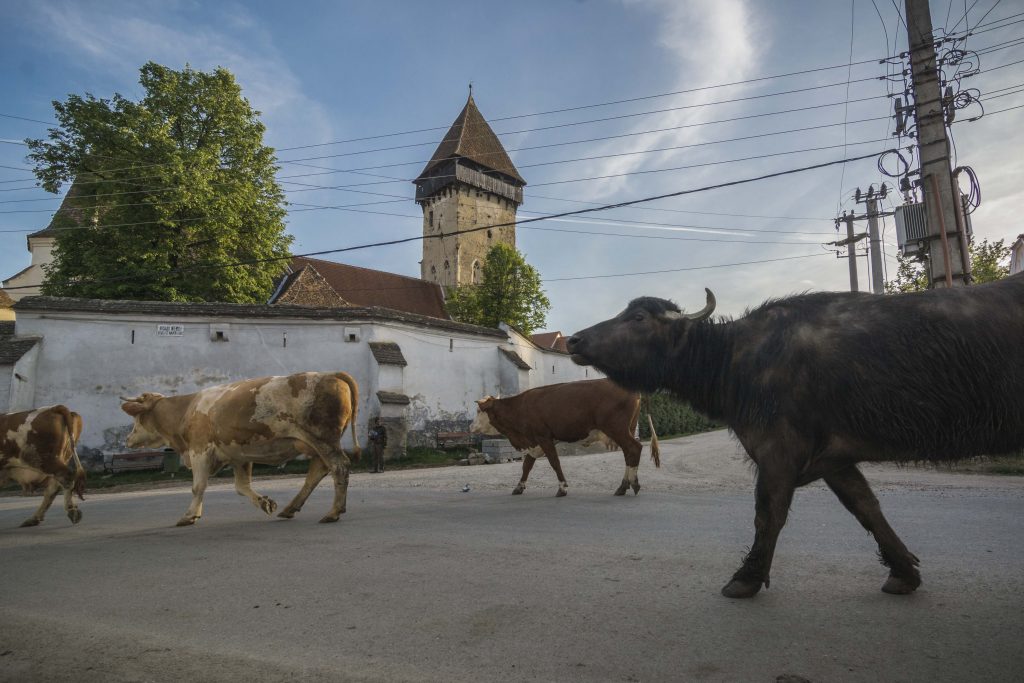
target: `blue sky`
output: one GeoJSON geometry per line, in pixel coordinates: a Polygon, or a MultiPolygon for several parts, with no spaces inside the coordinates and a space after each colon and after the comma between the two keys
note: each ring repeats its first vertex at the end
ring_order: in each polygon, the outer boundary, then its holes
{"type": "MultiPolygon", "coordinates": [[[[70,2],[5,0],[0,11],[0,61],[4,66],[2,114],[52,121],[51,101],[75,92],[139,97],[138,68],[149,59],[175,68],[224,66],[232,70],[267,126],[266,142],[279,150],[281,180],[291,203],[288,222],[296,254],[417,235],[422,226],[411,183],[466,100],[467,85],[528,183],[521,218],[666,193],[880,151],[892,143],[884,65],[872,63],[667,96],[661,94],[847,63],[858,62],[906,50],[906,35],[892,1],[621,0],[522,2],[70,2]],[[353,143],[321,143],[432,128],[438,129],[353,143]],[[635,101],[550,114],[545,112],[630,99],[635,101]],[[316,208],[356,204],[361,211],[316,208]]],[[[852,191],[881,181],[874,158],[826,169],[584,217],[520,226],[517,245],[540,272],[553,305],[548,327],[569,332],[615,313],[633,296],[657,295],[699,308],[705,285],[715,290],[722,313],[737,314],[771,296],[848,287],[848,266],[820,245],[835,238],[836,212],[853,208],[852,191]],[[794,257],[806,258],[727,267],[718,265],[794,257]],[[670,270],[648,275],[592,277],[670,270]]],[[[1021,231],[1024,108],[953,125],[959,164],[970,164],[980,177],[983,202],[972,218],[977,237],[1013,241],[1021,231]]],[[[981,73],[963,84],[980,90],[989,112],[1024,104],[1012,86],[1024,83],[1024,44],[1009,42],[1024,37],[1023,0],[1002,0],[984,22],[1008,18],[1003,27],[967,39],[968,49],[1000,48],[981,57],[981,73]]],[[[28,178],[23,146],[0,143],[0,231],[30,231],[44,228],[60,200],[16,180],[28,178]]],[[[324,257],[418,277],[421,246],[412,244],[324,257]]],[[[7,277],[29,264],[24,232],[0,232],[0,275],[7,277]]],[[[44,136],[45,125],[0,116],[0,141],[44,136]]],[[[959,1],[932,1],[933,24],[951,29],[965,12],[959,1]]],[[[993,7],[993,0],[979,0],[967,16],[972,27],[993,7]]],[[[867,287],[867,259],[860,259],[862,289],[867,287]]],[[[895,245],[895,231],[890,218],[885,241],[895,245]]],[[[886,264],[894,271],[894,246],[888,246],[886,264]]]]}

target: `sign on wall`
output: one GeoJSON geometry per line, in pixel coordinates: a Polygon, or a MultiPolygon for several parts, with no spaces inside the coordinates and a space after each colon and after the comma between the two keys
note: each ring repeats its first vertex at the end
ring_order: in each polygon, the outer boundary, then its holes
{"type": "Polygon", "coordinates": [[[166,337],[183,337],[184,333],[184,324],[157,324],[157,336],[166,337]]]}

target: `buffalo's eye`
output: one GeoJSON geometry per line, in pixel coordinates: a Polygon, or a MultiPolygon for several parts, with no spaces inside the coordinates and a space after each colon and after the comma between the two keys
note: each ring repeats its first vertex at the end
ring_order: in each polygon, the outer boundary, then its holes
{"type": "Polygon", "coordinates": [[[637,322],[641,322],[645,319],[643,313],[638,313],[634,315],[633,320],[637,322]]]}

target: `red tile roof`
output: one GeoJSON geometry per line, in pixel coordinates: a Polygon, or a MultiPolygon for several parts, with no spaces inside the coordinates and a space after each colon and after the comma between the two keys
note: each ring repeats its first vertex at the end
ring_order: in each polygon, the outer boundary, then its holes
{"type": "Polygon", "coordinates": [[[342,298],[354,306],[375,306],[447,320],[451,318],[445,309],[443,294],[439,285],[416,278],[329,261],[304,257],[295,257],[290,266],[294,272],[310,264],[342,298]]]}

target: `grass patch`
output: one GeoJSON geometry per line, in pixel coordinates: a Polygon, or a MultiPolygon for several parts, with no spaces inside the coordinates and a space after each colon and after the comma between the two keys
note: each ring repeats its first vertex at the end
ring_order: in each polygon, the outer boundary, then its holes
{"type": "Polygon", "coordinates": [[[985,474],[1019,476],[1024,476],[1024,453],[1015,455],[997,456],[974,458],[950,464],[949,469],[955,472],[974,474],[985,474]]]}
{"type": "MultiPolygon", "coordinates": [[[[87,477],[86,492],[137,484],[155,484],[175,482],[191,482],[192,473],[183,466],[177,473],[169,473],[158,470],[145,470],[116,473],[106,473],[90,472],[87,477]]],[[[466,457],[470,450],[463,448],[457,448],[446,451],[427,447],[409,448],[406,456],[388,461],[387,470],[416,469],[456,465],[458,460],[466,457]]],[[[295,459],[282,466],[255,464],[253,468],[253,478],[284,475],[305,475],[308,471],[309,459],[295,459]]],[[[361,461],[353,464],[351,472],[358,473],[368,471],[371,467],[368,452],[364,451],[361,461]]],[[[213,479],[231,479],[233,475],[232,467],[224,467],[213,479]]],[[[0,489],[2,493],[20,492],[20,485],[13,482],[0,489]]]]}

